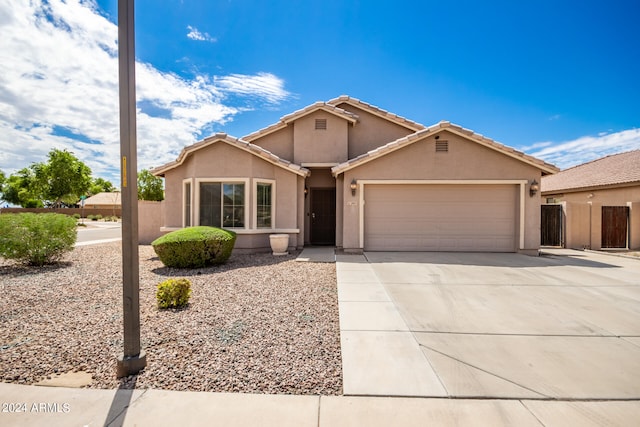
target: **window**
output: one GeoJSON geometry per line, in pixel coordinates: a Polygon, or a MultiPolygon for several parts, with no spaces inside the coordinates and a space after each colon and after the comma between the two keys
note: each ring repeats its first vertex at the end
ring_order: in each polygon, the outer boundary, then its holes
{"type": "Polygon", "coordinates": [[[327,128],[327,120],[326,118],[324,119],[315,119],[315,129],[318,130],[326,130],[327,128]]]}
{"type": "Polygon", "coordinates": [[[199,211],[200,225],[208,226],[234,228],[245,228],[245,183],[200,182],[200,201],[199,211]]]}
{"type": "Polygon", "coordinates": [[[191,182],[185,182],[183,187],[184,203],[184,220],[183,218],[184,227],[190,227],[191,225],[191,182]]]}
{"type": "Polygon", "coordinates": [[[274,186],[270,183],[257,182],[256,187],[256,195],[257,199],[256,204],[256,228],[273,228],[272,216],[273,212],[272,194],[273,194],[272,188],[274,186]]]}

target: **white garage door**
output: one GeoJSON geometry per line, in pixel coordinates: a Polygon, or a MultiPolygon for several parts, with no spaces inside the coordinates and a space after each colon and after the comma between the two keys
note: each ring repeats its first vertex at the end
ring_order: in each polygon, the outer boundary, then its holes
{"type": "Polygon", "coordinates": [[[409,251],[467,251],[512,252],[516,251],[516,217],[517,185],[447,185],[397,184],[373,185],[364,186],[365,211],[364,216],[364,249],[372,251],[380,250],[409,251]]]}

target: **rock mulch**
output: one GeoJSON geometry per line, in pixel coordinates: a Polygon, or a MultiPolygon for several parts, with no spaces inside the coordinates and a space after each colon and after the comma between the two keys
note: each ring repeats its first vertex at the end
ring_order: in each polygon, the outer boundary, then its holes
{"type": "Polygon", "coordinates": [[[33,384],[60,373],[82,371],[92,374],[91,388],[148,388],[199,391],[333,395],[343,393],[335,264],[295,263],[294,256],[274,257],[270,254],[233,255],[225,265],[191,270],[180,270],[163,267],[150,246],[140,246],[140,309],[142,345],[147,354],[147,367],[137,375],[118,380],[115,376],[115,358],[122,353],[122,284],[120,242],[100,245],[77,247],[61,264],[39,268],[28,268],[0,259],[0,381],[24,384],[33,384]],[[192,296],[187,309],[158,310],[155,298],[156,284],[171,277],[187,277],[192,283],[192,296]]]}

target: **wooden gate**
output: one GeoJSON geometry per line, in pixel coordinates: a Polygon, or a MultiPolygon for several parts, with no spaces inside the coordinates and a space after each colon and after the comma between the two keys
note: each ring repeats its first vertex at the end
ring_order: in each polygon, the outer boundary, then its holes
{"type": "Polygon", "coordinates": [[[541,205],[541,246],[563,246],[563,212],[562,205],[556,204],[554,205],[541,205]]]}
{"type": "Polygon", "coordinates": [[[602,206],[602,239],[601,248],[626,248],[627,246],[628,229],[629,207],[625,206],[602,206]]]}

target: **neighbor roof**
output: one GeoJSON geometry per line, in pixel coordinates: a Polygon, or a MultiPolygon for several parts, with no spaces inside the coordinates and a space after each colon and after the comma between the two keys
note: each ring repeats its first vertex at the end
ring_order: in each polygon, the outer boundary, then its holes
{"type": "Polygon", "coordinates": [[[168,171],[179,166],[184,162],[188,155],[208,146],[218,142],[223,142],[246,151],[263,159],[275,165],[297,174],[305,177],[311,174],[309,170],[300,166],[283,159],[263,148],[240,139],[230,136],[225,133],[217,133],[201,141],[186,147],[183,149],[176,160],[151,170],[151,173],[157,176],[163,176],[168,171]]]}
{"type": "Polygon", "coordinates": [[[554,175],[543,177],[541,184],[541,193],[555,193],[563,191],[575,191],[604,186],[626,185],[636,183],[640,184],[640,150],[632,151],[608,156],[564,170],[554,175]]]}
{"type": "Polygon", "coordinates": [[[332,168],[332,173],[334,176],[356,167],[408,145],[445,130],[473,141],[506,155],[524,162],[540,169],[543,174],[552,174],[558,172],[559,169],[553,165],[485,137],[470,130],[446,121],[441,122],[391,142],[338,165],[332,168]]]}
{"type": "Polygon", "coordinates": [[[85,199],[85,205],[121,205],[121,196],[120,192],[101,192],[96,194],[85,199]]]}

